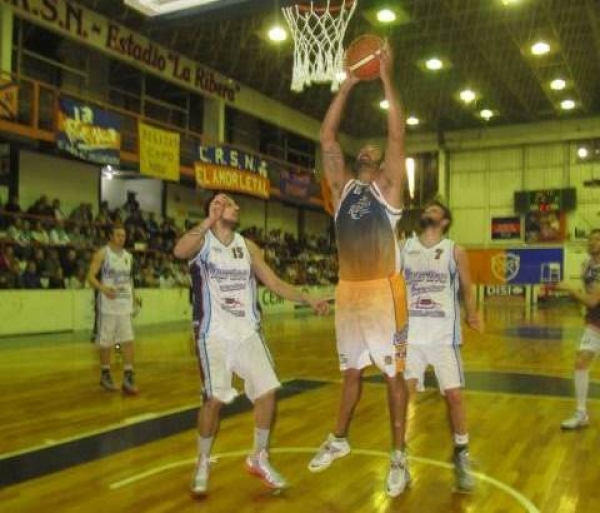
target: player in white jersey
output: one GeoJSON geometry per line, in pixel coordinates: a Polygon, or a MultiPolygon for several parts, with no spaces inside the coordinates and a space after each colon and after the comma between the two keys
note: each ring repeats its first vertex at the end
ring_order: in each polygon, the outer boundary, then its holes
{"type": "Polygon", "coordinates": [[[461,338],[459,289],[462,289],[466,312],[466,319],[470,327],[481,331],[482,324],[476,309],[466,251],[445,236],[450,226],[452,218],[449,209],[440,202],[434,201],[424,208],[420,221],[421,229],[419,237],[411,237],[404,242],[402,253],[402,263],[407,290],[409,322],[408,327],[408,345],[406,367],[406,378],[412,390],[422,390],[425,370],[430,364],[433,368],[441,391],[446,401],[455,445],[453,458],[458,489],[469,492],[474,486],[468,451],[468,437],[465,406],[462,391],[464,380],[460,351],[461,338]]]}
{"type": "Polygon", "coordinates": [[[126,237],[126,231],[122,226],[113,225],[110,230],[110,237],[107,245],[96,252],[91,262],[88,274],[88,281],[93,288],[98,291],[97,305],[98,325],[96,340],[99,347],[101,370],[100,385],[107,390],[112,391],[117,390],[112,378],[110,369],[112,348],[117,344],[121,345],[124,364],[124,373],[121,390],[126,394],[137,394],[138,390],[135,384],[134,371],[134,339],[132,321],[135,300],[132,276],[132,269],[133,259],[131,254],[124,249],[126,237]]]}
{"type": "Polygon", "coordinates": [[[595,229],[590,232],[588,243],[588,251],[589,259],[584,263],[581,276],[583,284],[583,291],[564,283],[557,284],[556,288],[567,292],[577,301],[586,307],[585,328],[576,357],[574,379],[577,406],[574,415],[561,423],[562,429],[569,430],[577,429],[589,425],[589,416],[587,412],[587,400],[588,396],[590,367],[595,358],[600,352],[600,229],[595,229]]]}
{"type": "Polygon", "coordinates": [[[232,373],[244,379],[245,394],[254,404],[255,423],[254,450],[246,459],[246,468],[272,488],[284,488],[287,481],[270,465],[268,449],[269,438],[275,410],[275,390],[280,386],[271,357],[260,330],[260,314],[257,308],[256,278],[277,295],[289,300],[307,304],[317,313],[327,313],[328,307],[326,300],[315,299],[278,278],[266,263],[258,246],[233,231],[239,223],[239,207],[230,196],[219,194],[210,201],[207,218],[184,235],[174,248],[175,257],[189,260],[193,287],[193,323],[203,385],[203,405],[198,416],[198,460],[191,484],[193,494],[205,494],[208,486],[210,453],[219,424],[219,414],[221,406],[234,400],[238,392],[232,387],[232,373]]]}
{"type": "Polygon", "coordinates": [[[385,482],[386,493],[393,498],[400,495],[409,483],[410,478],[405,450],[405,433],[407,390],[403,375],[405,350],[406,304],[404,280],[398,272],[398,246],[394,232],[395,224],[402,213],[405,169],[405,130],[404,115],[393,79],[393,55],[387,42],[379,53],[381,83],[389,107],[387,111],[387,141],[385,153],[378,146],[368,145],[359,150],[353,171],[346,168],[338,134],[342,113],[351,91],[358,81],[350,72],[332,102],[322,123],[320,136],[324,173],[332,194],[339,261],[339,281],[336,291],[335,325],[339,367],[343,374],[342,394],[335,426],[308,465],[309,471],[320,472],[329,467],[334,460],[347,455],[351,451],[348,433],[354,410],[360,398],[362,372],[373,362],[383,374],[387,390],[392,438],[389,468],[385,482]]]}

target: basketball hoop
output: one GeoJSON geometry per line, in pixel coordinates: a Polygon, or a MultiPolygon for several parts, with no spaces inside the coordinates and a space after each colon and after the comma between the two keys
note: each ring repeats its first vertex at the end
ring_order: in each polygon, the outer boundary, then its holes
{"type": "Polygon", "coordinates": [[[313,83],[320,83],[331,82],[331,90],[336,92],[344,78],[344,54],[343,41],[347,26],[355,10],[358,0],[326,0],[323,7],[316,6],[314,0],[307,4],[281,8],[294,40],[294,59],[291,90],[297,92],[301,92],[313,83]],[[330,5],[336,1],[340,5],[330,5]]]}

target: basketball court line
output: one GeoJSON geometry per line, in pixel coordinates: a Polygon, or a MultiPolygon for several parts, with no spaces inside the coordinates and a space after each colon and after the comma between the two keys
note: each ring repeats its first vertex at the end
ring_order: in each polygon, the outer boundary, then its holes
{"type": "MultiPolygon", "coordinates": [[[[159,412],[152,412],[124,419],[118,423],[96,430],[85,432],[69,438],[57,440],[48,439],[38,446],[0,455],[0,485],[11,485],[115,454],[127,449],[156,441],[196,427],[198,402],[183,407],[159,412]]],[[[467,384],[466,393],[490,393],[504,395],[516,395],[535,398],[562,399],[572,398],[570,379],[526,374],[504,373],[466,372],[467,384]],[[524,382],[529,384],[521,389],[524,382]]],[[[294,379],[285,382],[278,396],[282,399],[332,384],[339,384],[339,381],[318,379],[294,379]]],[[[242,395],[238,401],[224,407],[223,418],[250,411],[253,405],[242,395]]],[[[416,403],[434,399],[437,386],[432,375],[428,374],[426,381],[427,391],[432,393],[426,397],[419,395],[416,403]]],[[[380,375],[368,375],[363,379],[366,385],[380,385],[384,382],[380,375]]],[[[590,396],[591,400],[600,398],[600,383],[591,383],[590,396]]]]}
{"type": "MultiPolygon", "coordinates": [[[[117,490],[158,474],[181,467],[192,466],[196,461],[195,457],[158,466],[109,484],[109,490],[117,490]]],[[[539,509],[522,493],[503,482],[481,472],[473,471],[472,473],[478,481],[487,483],[513,498],[528,513],[540,513],[539,509]]],[[[272,454],[315,454],[319,448],[297,447],[281,447],[269,449],[272,454]]],[[[449,470],[453,470],[454,466],[447,462],[417,456],[409,455],[408,460],[449,470]]],[[[351,454],[363,456],[380,457],[389,460],[389,453],[384,451],[361,449],[353,449],[351,454]]],[[[215,454],[211,460],[217,461],[224,458],[244,457],[249,453],[246,449],[215,454]]]]}

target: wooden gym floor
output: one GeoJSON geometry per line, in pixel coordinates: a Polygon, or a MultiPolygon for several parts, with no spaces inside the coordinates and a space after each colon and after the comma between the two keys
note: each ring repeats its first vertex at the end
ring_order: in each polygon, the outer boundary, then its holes
{"type": "MultiPolygon", "coordinates": [[[[560,432],[559,423],[574,410],[571,395],[572,364],[582,326],[580,313],[574,306],[529,311],[517,303],[498,303],[485,306],[487,332],[481,336],[467,330],[463,356],[467,377],[467,396],[472,456],[476,461],[478,488],[471,496],[454,493],[450,458],[452,447],[443,403],[434,385],[417,397],[410,407],[409,442],[413,480],[410,490],[395,500],[388,499],[383,490],[389,446],[389,432],[384,385],[375,371],[368,372],[350,435],[353,453],[322,473],[313,475],[305,468],[313,452],[333,426],[340,389],[332,317],[315,318],[306,313],[274,315],[265,319],[265,330],[283,386],[277,422],[272,439],[272,461],[291,483],[291,488],[275,496],[243,469],[243,456],[252,445],[252,414],[244,400],[238,402],[225,413],[216,445],[209,496],[196,500],[188,494],[188,483],[194,464],[196,445],[194,418],[199,402],[198,374],[187,325],[172,325],[139,331],[137,346],[137,375],[141,393],[134,398],[103,392],[97,384],[98,372],[94,347],[83,333],[0,339],[0,498],[2,512],[88,512],[104,508],[112,513],[123,512],[391,512],[546,512],[567,513],[600,511],[600,467],[597,463],[600,417],[600,368],[593,368],[590,407],[593,425],[579,432],[560,432]]],[[[118,363],[113,374],[119,382],[121,370],[118,363]]]]}

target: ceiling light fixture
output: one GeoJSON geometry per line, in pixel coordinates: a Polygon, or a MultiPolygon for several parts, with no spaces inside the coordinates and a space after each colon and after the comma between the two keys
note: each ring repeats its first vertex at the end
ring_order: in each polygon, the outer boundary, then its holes
{"type": "Polygon", "coordinates": [[[536,56],[539,56],[547,54],[550,50],[550,46],[547,42],[543,41],[539,41],[531,45],[531,53],[536,56]]]}
{"type": "Polygon", "coordinates": [[[565,89],[566,85],[566,81],[560,78],[558,78],[551,81],[550,85],[550,89],[559,91],[565,89]]]}
{"type": "Polygon", "coordinates": [[[575,108],[576,104],[574,100],[570,99],[566,99],[562,101],[560,105],[563,110],[571,110],[575,108]]]}
{"type": "Polygon", "coordinates": [[[396,14],[392,10],[388,8],[384,8],[379,10],[376,15],[378,21],[382,23],[390,23],[395,21],[396,19],[396,14]]]}
{"type": "Polygon", "coordinates": [[[269,29],[268,34],[269,39],[274,42],[281,42],[287,40],[287,31],[277,24],[269,29]]]}
{"type": "Polygon", "coordinates": [[[384,99],[385,100],[380,101],[379,105],[381,109],[385,110],[389,109],[389,104],[388,100],[384,99]]]}
{"type": "Polygon", "coordinates": [[[483,109],[480,111],[480,115],[484,120],[488,121],[494,116],[494,112],[492,110],[488,109],[483,109]]]}
{"type": "Polygon", "coordinates": [[[476,97],[477,96],[475,92],[470,89],[465,89],[458,94],[460,98],[464,103],[468,104],[474,101],[476,97]]]}
{"type": "Polygon", "coordinates": [[[578,148],[577,153],[578,157],[581,159],[586,159],[589,155],[589,150],[585,147],[582,146],[578,148]]]}
{"type": "Polygon", "coordinates": [[[415,116],[409,116],[406,121],[407,124],[411,126],[415,126],[419,124],[420,122],[419,118],[418,118],[415,116]]]}
{"type": "Polygon", "coordinates": [[[439,58],[435,57],[428,59],[425,63],[426,68],[430,70],[435,71],[439,70],[443,68],[443,62],[439,58]]]}

